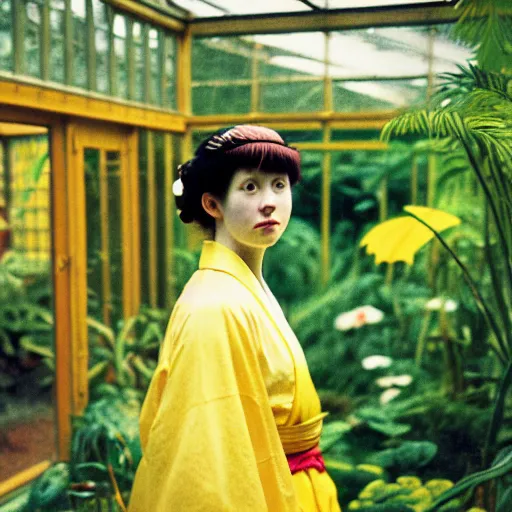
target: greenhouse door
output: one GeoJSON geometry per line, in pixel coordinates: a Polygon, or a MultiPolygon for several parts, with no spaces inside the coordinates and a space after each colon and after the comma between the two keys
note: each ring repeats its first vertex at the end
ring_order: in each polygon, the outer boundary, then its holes
{"type": "Polygon", "coordinates": [[[88,401],[88,371],[89,355],[87,318],[91,318],[115,329],[119,321],[137,312],[139,304],[139,231],[138,227],[137,134],[135,130],[90,123],[74,124],[68,127],[68,164],[70,247],[72,291],[71,315],[72,319],[73,399],[73,412],[80,415],[88,401]]]}

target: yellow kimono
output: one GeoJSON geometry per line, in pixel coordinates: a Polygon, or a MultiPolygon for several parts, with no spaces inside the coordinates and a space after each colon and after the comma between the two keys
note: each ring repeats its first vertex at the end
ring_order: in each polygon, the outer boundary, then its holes
{"type": "Polygon", "coordinates": [[[143,456],[136,474],[128,512],[228,511],[237,512],[335,512],[339,511],[335,486],[327,473],[311,469],[291,474],[285,454],[305,451],[318,444],[324,416],[301,347],[270,290],[262,286],[242,259],[232,251],[217,242],[206,241],[203,247],[199,267],[185,287],[174,308],[162,347],[158,364],[141,411],[140,432],[143,456]]]}

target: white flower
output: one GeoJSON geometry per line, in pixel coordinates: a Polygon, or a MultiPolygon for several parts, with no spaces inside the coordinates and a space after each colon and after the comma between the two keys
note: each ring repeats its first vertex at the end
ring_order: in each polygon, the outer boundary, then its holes
{"type": "Polygon", "coordinates": [[[447,312],[452,312],[456,310],[457,310],[458,306],[457,302],[451,299],[449,299],[445,301],[444,310],[447,312]]]}
{"type": "Polygon", "coordinates": [[[438,297],[429,300],[425,305],[425,309],[432,311],[438,311],[442,309],[446,312],[452,312],[457,310],[458,306],[457,302],[451,299],[446,299],[438,297]]]}
{"type": "Polygon", "coordinates": [[[401,390],[397,388],[390,388],[386,390],[380,395],[379,401],[381,405],[385,405],[386,404],[398,396],[401,392],[401,390]]]}
{"type": "Polygon", "coordinates": [[[174,195],[179,197],[179,196],[183,195],[183,190],[184,190],[182,181],[180,180],[182,179],[179,179],[174,182],[172,187],[172,191],[174,195]]]}
{"type": "Polygon", "coordinates": [[[385,368],[389,367],[392,363],[392,359],[386,356],[378,355],[375,355],[364,358],[361,363],[362,367],[366,370],[372,370],[378,368],[385,368]]]}
{"type": "Polygon", "coordinates": [[[402,387],[410,385],[412,382],[412,376],[408,375],[401,375],[397,376],[388,376],[382,377],[376,380],[377,386],[384,388],[388,388],[394,386],[398,386],[402,387]]]}
{"type": "Polygon", "coordinates": [[[354,328],[358,328],[368,324],[375,324],[381,322],[384,317],[384,313],[375,307],[367,305],[356,308],[348,312],[343,313],[337,316],[334,323],[334,326],[337,330],[344,331],[354,328]]]}

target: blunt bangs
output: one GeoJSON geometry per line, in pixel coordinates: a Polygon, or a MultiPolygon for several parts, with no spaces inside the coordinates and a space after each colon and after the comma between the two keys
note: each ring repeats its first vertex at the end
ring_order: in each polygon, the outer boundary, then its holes
{"type": "Polygon", "coordinates": [[[300,164],[300,153],[295,149],[275,143],[267,141],[254,141],[229,150],[224,153],[224,158],[231,168],[252,168],[266,172],[287,173],[291,185],[296,184],[301,179],[300,164]]]}

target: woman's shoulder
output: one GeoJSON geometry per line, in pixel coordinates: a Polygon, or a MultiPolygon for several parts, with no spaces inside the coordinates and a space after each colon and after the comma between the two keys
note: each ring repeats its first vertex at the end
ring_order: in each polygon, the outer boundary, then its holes
{"type": "Polygon", "coordinates": [[[256,302],[250,291],[239,281],[228,273],[207,269],[195,272],[185,287],[177,302],[180,308],[198,310],[202,309],[222,311],[240,311],[251,308],[256,302]]]}

